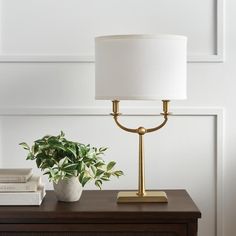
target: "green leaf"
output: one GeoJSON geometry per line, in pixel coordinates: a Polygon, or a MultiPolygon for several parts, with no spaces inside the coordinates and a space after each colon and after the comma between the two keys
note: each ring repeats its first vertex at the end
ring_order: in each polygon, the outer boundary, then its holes
{"type": "Polygon", "coordinates": [[[120,171],[116,171],[112,174],[118,177],[124,175],[123,171],[122,171],[118,170],[120,171]]]}
{"type": "Polygon", "coordinates": [[[109,181],[110,179],[107,177],[102,177],[101,180],[105,181],[109,181]]]}
{"type": "Polygon", "coordinates": [[[86,166],[84,163],[85,162],[79,161],[77,167],[78,168],[76,168],[79,173],[83,172],[85,170],[86,166]]]}
{"type": "Polygon", "coordinates": [[[35,143],[39,145],[43,145],[47,143],[43,140],[41,139],[38,140],[34,141],[35,143]]]}
{"type": "Polygon", "coordinates": [[[75,169],[77,165],[78,164],[69,164],[65,166],[64,169],[71,170],[75,170],[75,169]]]}
{"type": "Polygon", "coordinates": [[[105,171],[100,169],[97,169],[95,177],[97,177],[103,174],[105,171]]]}
{"type": "Polygon", "coordinates": [[[43,144],[39,146],[39,151],[46,150],[48,151],[51,150],[51,146],[48,144],[43,144]]]}
{"type": "Polygon", "coordinates": [[[74,157],[77,157],[76,150],[76,149],[71,147],[67,147],[67,151],[68,151],[73,154],[74,157]]]}
{"type": "Polygon", "coordinates": [[[81,172],[83,173],[80,173],[79,177],[79,181],[82,185],[82,181],[85,174],[85,172],[81,172]]]}
{"type": "Polygon", "coordinates": [[[53,148],[59,149],[63,151],[66,151],[66,149],[63,145],[59,144],[56,144],[52,146],[55,147],[53,148]]]}
{"type": "Polygon", "coordinates": [[[100,180],[96,180],[95,183],[95,184],[101,191],[102,181],[100,180]]]}
{"type": "Polygon", "coordinates": [[[115,166],[116,162],[112,161],[109,163],[108,163],[107,167],[107,171],[109,171],[115,166]]]}
{"type": "Polygon", "coordinates": [[[108,178],[108,180],[111,176],[111,173],[107,172],[105,173],[104,173],[103,177],[108,178]]]}
{"type": "Polygon", "coordinates": [[[39,169],[40,167],[42,162],[41,158],[37,158],[36,160],[36,164],[39,169]]]}
{"type": "Polygon", "coordinates": [[[50,171],[47,171],[42,174],[44,175],[49,175],[50,173],[50,171]]]}
{"type": "Polygon", "coordinates": [[[61,145],[61,143],[54,137],[50,137],[48,140],[48,144],[50,144],[50,146],[54,146],[61,145]]]}
{"type": "Polygon", "coordinates": [[[52,168],[50,171],[51,178],[52,177],[56,176],[55,175],[55,172],[52,168]]]}
{"type": "Polygon", "coordinates": [[[32,144],[31,151],[34,155],[35,154],[39,151],[39,145],[35,143],[33,146],[32,144]]]}
{"type": "Polygon", "coordinates": [[[104,152],[109,148],[105,147],[102,147],[100,148],[99,149],[100,152],[104,152]]]}
{"type": "Polygon", "coordinates": [[[65,136],[65,133],[62,131],[61,130],[60,136],[63,137],[65,136]]]}
{"type": "Polygon", "coordinates": [[[87,156],[86,155],[87,151],[85,146],[81,145],[83,146],[80,146],[80,151],[81,157],[87,156]]]}
{"type": "Polygon", "coordinates": [[[64,158],[59,161],[59,167],[61,167],[68,163],[68,157],[66,157],[64,158]]]}
{"type": "Polygon", "coordinates": [[[102,162],[98,162],[95,164],[93,165],[98,168],[99,167],[101,167],[105,165],[106,164],[102,162]]]}
{"type": "Polygon", "coordinates": [[[96,175],[96,172],[97,170],[95,166],[91,165],[91,169],[94,175],[96,175]]]}
{"type": "Polygon", "coordinates": [[[81,183],[83,187],[84,187],[86,183],[90,180],[91,180],[91,177],[85,177],[83,178],[81,183]]]}
{"type": "Polygon", "coordinates": [[[28,144],[24,142],[23,142],[18,145],[22,146],[25,150],[30,150],[30,148],[28,144]]]}
{"type": "Polygon", "coordinates": [[[26,160],[34,160],[35,158],[33,154],[34,153],[29,152],[27,156],[26,160]]]}
{"type": "Polygon", "coordinates": [[[38,159],[41,161],[40,168],[44,170],[44,169],[48,168],[49,165],[50,167],[50,161],[51,163],[50,159],[38,159]]]}
{"type": "Polygon", "coordinates": [[[76,175],[73,174],[75,173],[71,173],[67,172],[66,173],[65,177],[69,177],[69,178],[76,175]]]}

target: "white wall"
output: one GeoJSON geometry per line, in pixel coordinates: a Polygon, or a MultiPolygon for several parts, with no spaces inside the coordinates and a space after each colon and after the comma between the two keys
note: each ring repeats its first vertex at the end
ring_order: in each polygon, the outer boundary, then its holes
{"type": "MultiPolygon", "coordinates": [[[[188,63],[188,100],[171,103],[177,116],[173,116],[166,127],[157,133],[146,135],[147,186],[151,188],[186,188],[189,192],[203,213],[199,228],[199,236],[206,236],[230,236],[234,235],[234,227],[236,215],[236,189],[235,184],[236,150],[234,141],[236,137],[236,111],[234,105],[236,98],[235,88],[236,34],[236,16],[235,12],[236,4],[235,0],[225,0],[225,43],[226,59],[224,63],[188,63]],[[219,110],[211,107],[221,107],[225,109],[224,124],[224,137],[223,156],[217,148],[222,147],[222,135],[217,136],[217,117],[221,116],[219,110]],[[224,193],[223,212],[221,212],[220,205],[216,206],[217,189],[224,193]],[[216,177],[217,171],[219,177],[223,169],[223,189],[216,177]],[[224,223],[223,234],[221,231],[221,216],[224,223]]],[[[116,4],[117,13],[111,12],[115,9],[104,0],[98,5],[92,5],[99,1],[27,0],[2,0],[1,35],[1,43],[0,60],[43,60],[62,59],[61,54],[73,60],[91,58],[92,48],[86,37],[91,40],[93,34],[105,33],[166,32],[188,34],[190,59],[208,60],[216,50],[214,16],[216,0],[188,0],[174,1],[166,0],[152,1],[136,0],[137,8],[132,7],[132,0],[120,2],[113,0],[111,4],[116,4]],[[103,14],[99,22],[95,18],[98,7],[103,14]],[[76,3],[88,10],[75,11],[76,3]],[[20,10],[24,9],[23,14],[14,22],[20,10]],[[120,23],[121,15],[130,21],[120,23]],[[70,20],[62,15],[64,11],[71,16],[70,20]],[[37,14],[35,3],[42,19],[36,18],[37,14]],[[60,22],[53,32],[53,27],[59,18],[60,22]],[[52,11],[52,6],[58,6],[58,10],[52,11]],[[106,17],[113,20],[107,25],[106,17]],[[44,28],[45,18],[49,24],[44,28]],[[43,5],[46,10],[41,13],[43,5]]],[[[78,139],[82,142],[110,146],[106,159],[115,159],[119,167],[126,172],[126,176],[105,185],[104,189],[136,188],[137,164],[137,136],[120,131],[113,122],[111,117],[105,115],[109,109],[100,111],[100,107],[110,108],[110,102],[94,101],[94,63],[15,63],[5,62],[0,64],[0,110],[1,114],[0,125],[0,165],[4,167],[8,166],[17,167],[32,166],[39,173],[34,164],[24,159],[25,152],[18,147],[18,143],[22,141],[30,142],[47,133],[57,134],[62,128],[70,139],[78,139]]],[[[160,103],[150,102],[123,102],[124,106],[137,107],[138,113],[149,113],[159,112],[160,103]],[[142,108],[146,106],[153,107],[147,110],[142,108]]],[[[121,119],[128,125],[142,124],[153,125],[162,118],[153,116],[129,116],[121,119]]],[[[88,188],[94,188],[91,184],[88,188]]]]}

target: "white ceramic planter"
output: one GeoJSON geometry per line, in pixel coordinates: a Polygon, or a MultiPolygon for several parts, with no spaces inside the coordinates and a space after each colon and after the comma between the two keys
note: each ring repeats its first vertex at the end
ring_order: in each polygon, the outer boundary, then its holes
{"type": "Polygon", "coordinates": [[[54,189],[56,196],[59,201],[70,202],[78,201],[80,199],[82,192],[83,189],[77,177],[71,177],[73,178],[62,180],[61,180],[56,184],[57,183],[53,183],[54,189]]]}

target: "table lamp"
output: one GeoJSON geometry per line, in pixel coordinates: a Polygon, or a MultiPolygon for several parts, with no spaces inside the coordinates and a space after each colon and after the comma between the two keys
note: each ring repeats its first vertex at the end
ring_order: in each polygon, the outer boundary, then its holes
{"type": "Polygon", "coordinates": [[[145,186],[144,151],[143,138],[144,134],[156,131],[163,127],[167,122],[169,113],[168,106],[170,100],[182,99],[186,99],[186,65],[187,37],[178,35],[114,35],[110,36],[101,36],[95,38],[95,75],[96,79],[95,84],[95,98],[101,100],[111,100],[113,105],[113,111],[112,115],[116,124],[125,131],[138,134],[139,138],[139,166],[138,191],[119,192],[117,198],[117,202],[169,202],[166,193],[162,191],[146,191],[145,186]],[[163,122],[155,127],[149,128],[139,127],[135,129],[126,127],[120,123],[118,119],[121,114],[119,111],[119,104],[120,100],[162,100],[163,104],[163,122]]]}

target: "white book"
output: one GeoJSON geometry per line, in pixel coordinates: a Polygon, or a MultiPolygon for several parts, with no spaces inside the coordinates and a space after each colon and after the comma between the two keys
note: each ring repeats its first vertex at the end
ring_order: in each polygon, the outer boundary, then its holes
{"type": "Polygon", "coordinates": [[[22,169],[22,168],[13,169],[9,169],[3,168],[5,169],[0,169],[0,182],[3,183],[8,183],[13,182],[18,183],[23,182],[27,182],[28,180],[32,175],[32,169],[30,168],[26,168],[22,169]]]}
{"type": "Polygon", "coordinates": [[[37,191],[39,185],[41,181],[41,178],[38,176],[33,175],[26,183],[0,183],[0,192],[21,192],[23,191],[30,192],[34,191],[33,192],[37,191]]]}
{"type": "Polygon", "coordinates": [[[3,206],[22,206],[35,205],[40,205],[46,193],[43,185],[39,186],[37,191],[35,192],[5,192],[0,193],[0,205],[3,206]]]}

